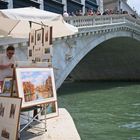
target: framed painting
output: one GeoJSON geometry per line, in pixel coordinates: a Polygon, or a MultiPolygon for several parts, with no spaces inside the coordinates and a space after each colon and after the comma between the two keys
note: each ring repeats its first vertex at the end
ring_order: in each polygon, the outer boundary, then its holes
{"type": "Polygon", "coordinates": [[[42,51],[43,51],[42,47],[36,46],[34,50],[34,58],[35,62],[41,62],[42,60],[42,51]]]}
{"type": "Polygon", "coordinates": [[[29,57],[32,57],[33,55],[33,50],[31,49],[29,49],[29,57]]]}
{"type": "Polygon", "coordinates": [[[33,28],[29,34],[29,47],[31,47],[32,48],[35,44],[35,30],[33,28]]]}
{"type": "Polygon", "coordinates": [[[28,48],[28,60],[31,61],[32,61],[34,57],[34,53],[32,48],[30,48],[32,47],[28,48]]]}
{"type": "Polygon", "coordinates": [[[49,41],[49,45],[52,45],[52,39],[53,31],[53,27],[51,25],[50,30],[50,32],[49,39],[50,37],[49,41]]]}
{"type": "Polygon", "coordinates": [[[50,46],[49,45],[49,27],[47,26],[43,28],[43,45],[46,47],[50,46]]]}
{"type": "Polygon", "coordinates": [[[23,99],[22,102],[22,108],[28,107],[30,106],[34,106],[56,100],[56,93],[54,77],[53,70],[52,68],[16,68],[16,77],[18,93],[19,97],[20,97],[23,99]]]}
{"type": "Polygon", "coordinates": [[[41,62],[43,60],[39,57],[35,57],[34,60],[36,62],[41,62]]]}
{"type": "Polygon", "coordinates": [[[18,129],[20,112],[22,99],[21,98],[17,98],[5,97],[1,96],[3,97],[0,97],[0,139],[3,140],[16,140],[18,135],[18,129]]]}
{"type": "Polygon", "coordinates": [[[52,40],[53,30],[52,26],[46,26],[45,28],[44,26],[43,33],[43,43],[44,47],[52,47],[52,40]]]}
{"type": "Polygon", "coordinates": [[[35,45],[34,50],[34,56],[35,56],[39,55],[41,58],[42,52],[42,46],[38,45],[35,45]]]}
{"type": "Polygon", "coordinates": [[[12,95],[13,85],[13,78],[11,77],[6,77],[8,78],[4,78],[4,82],[3,83],[1,95],[7,96],[11,96],[12,95]]]}
{"type": "Polygon", "coordinates": [[[35,40],[36,43],[34,44],[39,45],[43,44],[42,43],[42,29],[39,29],[35,31],[35,36],[36,40],[35,38],[36,42],[35,40]]]}
{"type": "Polygon", "coordinates": [[[46,48],[45,46],[44,50],[44,54],[50,54],[51,52],[51,48],[50,47],[46,48]]]}
{"type": "MultiPolygon", "coordinates": [[[[58,115],[58,108],[57,101],[54,101],[50,102],[46,104],[45,103],[46,109],[46,117],[47,119],[55,117],[59,116],[58,115]]],[[[44,119],[45,111],[44,109],[41,113],[41,117],[40,115],[41,119],[44,119]]]]}

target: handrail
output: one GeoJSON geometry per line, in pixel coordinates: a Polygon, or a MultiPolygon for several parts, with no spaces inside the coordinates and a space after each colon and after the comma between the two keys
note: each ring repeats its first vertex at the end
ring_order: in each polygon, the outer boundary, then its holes
{"type": "Polygon", "coordinates": [[[69,17],[65,17],[64,20],[68,23],[73,25],[77,27],[84,27],[98,25],[110,24],[115,23],[126,23],[124,22],[128,21],[132,22],[140,26],[140,19],[136,19],[130,15],[126,14],[121,15],[123,14],[119,15],[109,15],[93,16],[79,16],[69,17]]]}

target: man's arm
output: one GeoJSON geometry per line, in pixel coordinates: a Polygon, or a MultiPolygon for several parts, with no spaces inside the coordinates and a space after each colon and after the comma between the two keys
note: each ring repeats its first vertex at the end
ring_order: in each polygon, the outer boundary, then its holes
{"type": "Polygon", "coordinates": [[[0,69],[12,68],[13,64],[11,63],[9,64],[0,64],[0,69]]]}

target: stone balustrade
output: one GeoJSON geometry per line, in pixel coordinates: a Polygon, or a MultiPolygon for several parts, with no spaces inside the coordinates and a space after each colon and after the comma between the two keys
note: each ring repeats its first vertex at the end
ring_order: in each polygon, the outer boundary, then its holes
{"type": "Polygon", "coordinates": [[[89,26],[104,25],[108,25],[120,23],[126,23],[128,21],[136,24],[140,26],[140,20],[138,19],[133,18],[132,16],[127,14],[122,14],[124,15],[110,15],[94,16],[83,16],[65,17],[64,19],[67,23],[71,24],[79,28],[81,28],[89,26]]]}

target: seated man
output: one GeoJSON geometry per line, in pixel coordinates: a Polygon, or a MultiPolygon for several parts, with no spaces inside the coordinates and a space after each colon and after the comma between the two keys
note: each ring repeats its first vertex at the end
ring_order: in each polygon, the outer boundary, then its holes
{"type": "Polygon", "coordinates": [[[6,50],[6,54],[0,54],[0,86],[1,88],[5,77],[10,77],[11,76],[12,78],[13,74],[13,68],[15,64],[15,56],[14,58],[15,48],[11,45],[9,45],[6,50]]]}

